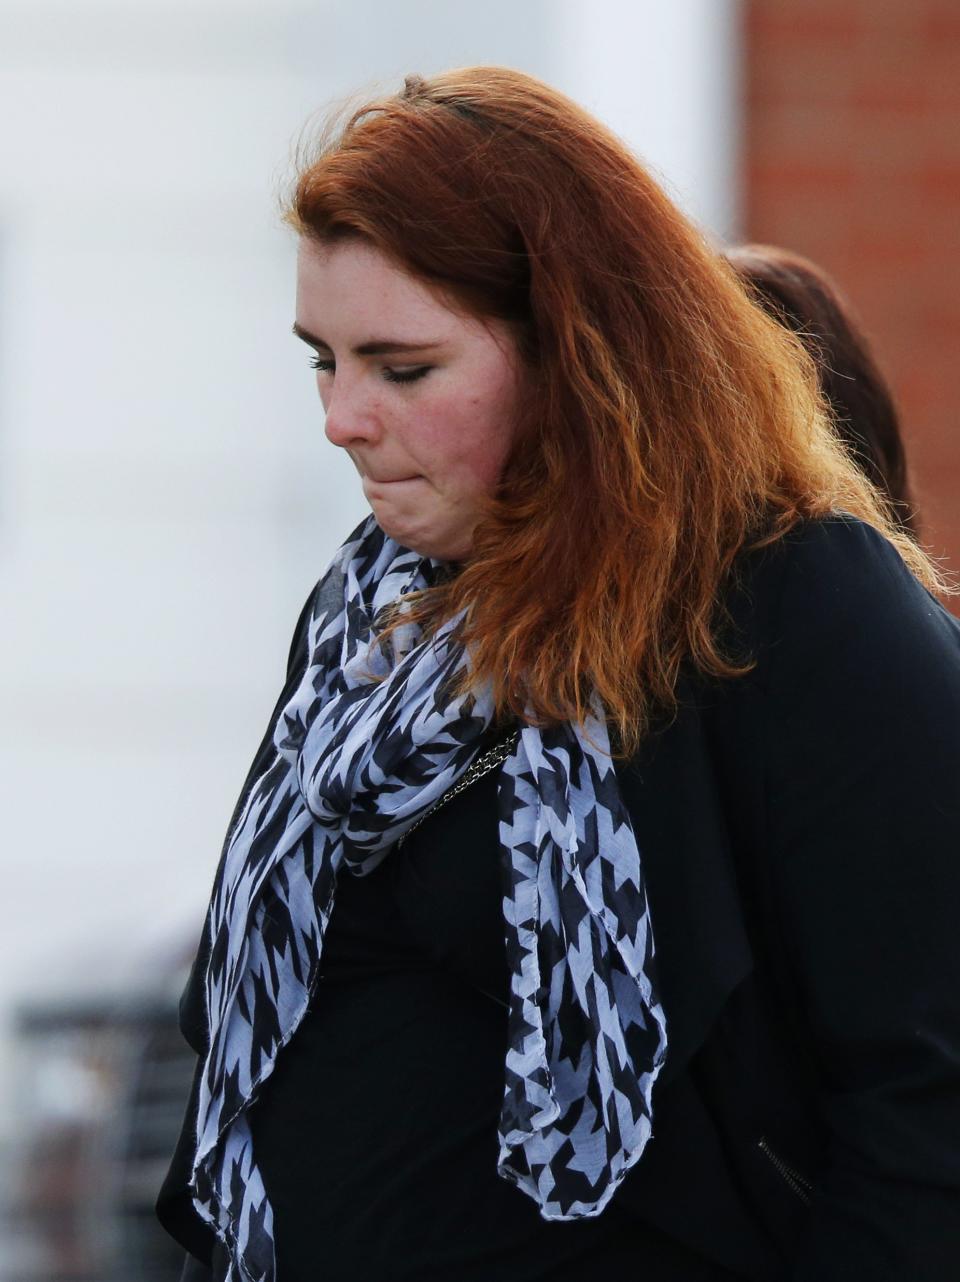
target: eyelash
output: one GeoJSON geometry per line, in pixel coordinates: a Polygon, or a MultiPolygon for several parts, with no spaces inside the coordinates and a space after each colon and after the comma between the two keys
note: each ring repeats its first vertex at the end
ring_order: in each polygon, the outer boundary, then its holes
{"type": "MultiPolygon", "coordinates": [[[[426,375],[432,367],[424,366],[407,372],[400,372],[385,368],[384,373],[385,381],[401,384],[413,383],[426,375]]],[[[310,368],[323,372],[333,372],[334,362],[315,356],[309,360],[310,368]]]]}

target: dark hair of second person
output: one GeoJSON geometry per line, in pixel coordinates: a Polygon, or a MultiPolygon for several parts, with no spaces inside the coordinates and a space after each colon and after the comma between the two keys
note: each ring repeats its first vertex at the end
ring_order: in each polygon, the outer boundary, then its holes
{"type": "Polygon", "coordinates": [[[918,526],[899,419],[891,391],[870,349],[868,341],[839,288],[821,268],[803,256],[775,246],[750,244],[726,250],[725,256],[743,280],[751,287],[757,302],[799,336],[818,363],[822,388],[835,416],[839,433],[868,477],[889,496],[897,522],[915,536],[918,526]]]}

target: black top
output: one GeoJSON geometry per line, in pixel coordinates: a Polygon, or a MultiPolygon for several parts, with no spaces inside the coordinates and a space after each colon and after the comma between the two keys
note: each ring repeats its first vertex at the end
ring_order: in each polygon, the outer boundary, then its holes
{"type": "MultiPolygon", "coordinates": [[[[322,972],[308,1012],[248,1114],[259,1166],[273,1210],[279,1282],[356,1282],[357,1277],[386,1282],[536,1282],[576,1282],[589,1276],[624,1277],[633,1267],[639,1238],[635,1224],[613,1210],[589,1221],[551,1223],[542,1219],[531,1199],[496,1174],[497,1125],[504,1086],[508,974],[504,945],[494,770],[481,777],[424,823],[369,876],[341,875],[323,949],[322,972]]],[[[652,1241],[652,1255],[668,1251],[672,1266],[683,1260],[683,1277],[714,1279],[732,1276],[685,1251],[652,1241]]]]}
{"type": "MultiPolygon", "coordinates": [[[[938,1282],[960,1275],[960,757],[960,630],[877,533],[851,517],[804,523],[777,544],[741,558],[726,601],[736,642],[757,661],[748,676],[718,683],[683,674],[677,715],[616,769],[646,877],[670,1045],[653,1097],[653,1139],[597,1225],[611,1212],[630,1216],[630,1265],[619,1273],[640,1278],[744,1277],[760,1282],[938,1282]]],[[[495,920],[488,862],[463,854],[494,817],[472,813],[494,781],[481,780],[433,818],[398,853],[411,873],[383,868],[395,906],[389,947],[403,949],[406,982],[451,984],[457,1032],[443,1048],[463,1075],[484,1055],[498,1089],[503,1043],[494,996],[502,978],[483,922],[495,920]],[[438,899],[427,931],[403,893],[403,879],[432,858],[428,877],[438,899]],[[427,936],[434,966],[429,982],[408,963],[427,936]],[[488,1019],[489,1044],[478,1053],[468,1041],[488,1019]]],[[[182,1134],[157,1204],[163,1224],[195,1255],[210,1258],[210,1237],[192,1209],[188,1188],[196,1083],[182,1134]]],[[[417,1069],[396,1059],[384,1039],[397,1017],[385,1000],[377,1018],[378,1062],[398,1125],[411,1125],[405,1105],[417,1069]]],[[[202,945],[180,1006],[183,1034],[200,1055],[206,1050],[202,945]]],[[[383,1165],[378,1180],[352,1186],[372,1235],[389,1222],[392,1166],[383,1165]]],[[[538,1253],[569,1230],[596,1231],[591,1225],[539,1225],[538,1253]]],[[[306,657],[302,618],[291,656],[289,680],[295,683],[306,657]]],[[[326,1228],[313,1222],[313,1268],[330,1253],[326,1228]]],[[[525,1213],[525,1195],[494,1182],[492,1197],[512,1195],[525,1213]]],[[[406,1176],[415,1176],[423,1153],[404,1156],[406,1176]]],[[[430,1199],[456,1198],[434,1178],[430,1199]]],[[[431,899],[418,885],[413,904],[424,912],[431,899]]],[[[475,1115],[457,1114],[463,1139],[475,1115]]],[[[269,1164],[273,1178],[292,1150],[269,1164]]],[[[449,1102],[437,1085],[438,1116],[449,1102]]],[[[417,1233],[432,1230],[424,1213],[417,1233]]]]}

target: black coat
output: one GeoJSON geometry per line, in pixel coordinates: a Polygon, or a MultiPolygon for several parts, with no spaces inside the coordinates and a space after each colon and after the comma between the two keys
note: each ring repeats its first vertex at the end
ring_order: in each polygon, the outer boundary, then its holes
{"type": "MultiPolygon", "coordinates": [[[[669,1040],[668,1058],[654,1089],[654,1138],[614,1199],[621,1207],[740,1277],[807,1282],[943,1282],[960,1274],[960,626],[909,573],[887,541],[852,517],[805,523],[772,548],[742,556],[728,598],[730,644],[757,661],[749,675],[729,681],[681,680],[679,713],[617,771],[644,863],[669,1040]]],[[[191,1208],[186,1190],[196,1093],[157,1207],[162,1222],[194,1255],[209,1259],[210,1239],[191,1208]]],[[[181,1031],[199,1055],[205,1047],[202,946],[181,1003],[181,1031]]],[[[307,604],[296,629],[282,702],[303,668],[307,604]]],[[[250,775],[268,750],[269,730],[250,775]]]]}

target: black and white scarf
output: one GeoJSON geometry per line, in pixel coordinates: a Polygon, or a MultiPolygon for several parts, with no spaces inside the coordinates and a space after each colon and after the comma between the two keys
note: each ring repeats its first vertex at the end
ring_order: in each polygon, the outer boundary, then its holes
{"type": "MultiPolygon", "coordinates": [[[[316,596],[308,626],[309,658],[301,681],[275,724],[272,760],[251,788],[227,843],[208,913],[211,955],[206,981],[209,1049],[201,1079],[193,1176],[195,1206],[230,1252],[229,1282],[274,1282],[273,1213],[258,1169],[246,1112],[308,1008],[340,874],[368,874],[471,764],[493,719],[492,700],[482,689],[451,698],[449,680],[470,662],[450,622],[424,641],[410,624],[400,625],[388,656],[372,643],[378,618],[410,591],[430,587],[444,567],[397,545],[368,517],[337,553],[316,596]]],[[[544,1218],[563,1220],[599,1214],[651,1136],[651,1091],[666,1051],[665,1021],[653,980],[653,941],[638,850],[610,757],[605,719],[598,705],[587,724],[523,729],[498,779],[500,859],[504,870],[504,921],[511,980],[498,1171],[536,1201],[544,1218]]]]}

